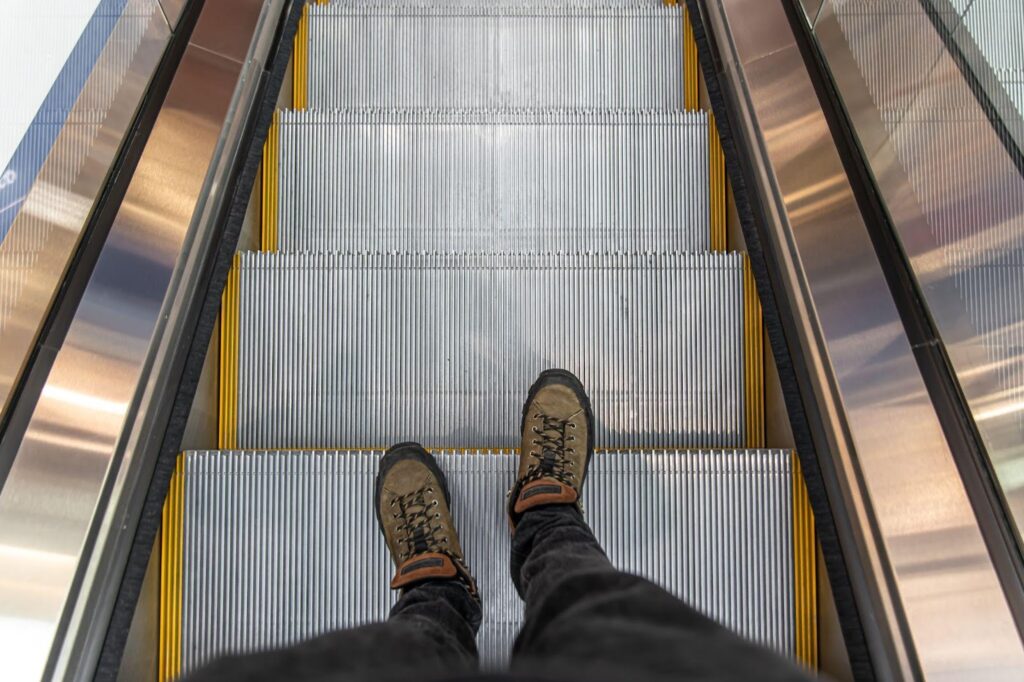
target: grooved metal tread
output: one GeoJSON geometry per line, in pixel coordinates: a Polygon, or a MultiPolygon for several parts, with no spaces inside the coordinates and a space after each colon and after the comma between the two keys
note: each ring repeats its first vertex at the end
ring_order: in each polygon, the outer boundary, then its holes
{"type": "Polygon", "coordinates": [[[683,99],[683,26],[681,9],[649,0],[589,3],[545,2],[513,3],[447,2],[436,3],[336,3],[308,8],[308,29],[300,33],[300,49],[308,50],[308,67],[304,72],[309,108],[327,108],[343,106],[493,106],[497,105],[667,107],[681,106],[683,99]]]}
{"type": "MultiPolygon", "coordinates": [[[[179,653],[182,673],[221,653],[279,646],[332,629],[383,619],[396,596],[387,587],[394,569],[376,524],[372,501],[379,451],[209,451],[185,453],[180,459],[165,517],[164,551],[168,558],[162,589],[172,609],[161,647],[179,653]]],[[[811,575],[800,562],[813,561],[813,553],[794,551],[794,475],[790,452],[779,450],[701,451],[633,451],[597,452],[584,491],[585,516],[615,566],[646,576],[722,623],[790,657],[795,653],[794,589],[811,575]]],[[[505,494],[515,476],[516,453],[471,451],[434,452],[450,484],[453,514],[470,568],[477,578],[484,605],[484,620],[477,640],[486,665],[502,665],[522,620],[522,605],[508,576],[509,532],[504,513],[505,494]]]]}
{"type": "Polygon", "coordinates": [[[710,249],[708,126],[704,112],[581,110],[374,110],[280,111],[266,164],[273,174],[274,194],[269,219],[277,250],[292,251],[701,251],[710,249]]]}
{"type": "Polygon", "coordinates": [[[439,447],[471,442],[513,448],[522,397],[540,370],[560,366],[576,373],[588,388],[597,410],[596,444],[603,447],[739,446],[749,442],[744,383],[755,378],[747,345],[760,331],[745,314],[744,261],[740,254],[596,255],[346,254],[242,253],[228,285],[223,330],[227,355],[222,358],[222,447],[336,447],[349,442],[378,446],[407,439],[439,447]]]}

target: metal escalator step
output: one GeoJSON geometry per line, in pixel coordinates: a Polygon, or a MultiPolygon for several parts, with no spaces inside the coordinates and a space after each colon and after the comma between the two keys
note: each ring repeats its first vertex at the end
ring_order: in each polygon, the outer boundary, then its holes
{"type": "MultiPolygon", "coordinates": [[[[183,453],[167,504],[164,552],[169,557],[161,584],[167,610],[160,644],[186,673],[217,654],[279,646],[330,630],[384,619],[396,596],[387,587],[394,569],[378,530],[372,506],[373,481],[381,451],[208,451],[183,453]]],[[[779,450],[698,451],[599,451],[592,464],[584,497],[587,519],[615,566],[651,579],[729,627],[788,656],[795,655],[795,591],[809,589],[799,562],[813,560],[811,553],[794,554],[793,511],[794,476],[790,452],[779,450]]],[[[455,518],[470,567],[479,582],[485,615],[477,641],[486,665],[504,663],[522,619],[522,605],[509,578],[509,532],[504,513],[505,493],[512,483],[517,455],[509,452],[451,451],[434,453],[449,481],[455,518]]]]}
{"type": "Polygon", "coordinates": [[[682,106],[684,95],[683,32],[682,10],[649,0],[601,2],[464,3],[447,1],[426,3],[336,3],[310,7],[297,49],[304,67],[298,89],[305,88],[305,108],[327,108],[357,106],[589,106],[646,108],[682,106]]]}
{"type": "Polygon", "coordinates": [[[746,444],[745,386],[748,339],[761,331],[746,328],[742,254],[590,255],[303,254],[243,253],[228,284],[224,330],[222,448],[337,447],[350,442],[376,448],[402,440],[418,440],[438,448],[476,442],[514,448],[521,401],[534,378],[547,367],[563,367],[576,373],[588,388],[598,414],[595,443],[602,447],[738,447],[746,444]]]}
{"type": "Polygon", "coordinates": [[[710,249],[707,118],[705,113],[535,110],[473,111],[356,110],[280,112],[266,163],[275,172],[276,196],[265,230],[271,230],[276,250],[345,251],[701,251],[710,249]]]}

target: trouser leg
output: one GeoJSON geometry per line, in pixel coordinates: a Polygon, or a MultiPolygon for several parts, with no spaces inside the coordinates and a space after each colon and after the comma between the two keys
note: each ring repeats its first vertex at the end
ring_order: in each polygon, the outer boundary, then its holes
{"type": "Polygon", "coordinates": [[[394,606],[387,621],[329,633],[289,647],[242,656],[229,656],[218,659],[188,678],[189,682],[222,681],[292,680],[306,682],[333,680],[356,682],[364,680],[414,679],[445,673],[473,671],[477,666],[477,651],[475,637],[481,621],[481,604],[460,581],[431,581],[409,588],[394,606]]]}
{"type": "Polygon", "coordinates": [[[512,577],[525,603],[525,621],[514,648],[513,669],[522,672],[539,672],[571,679],[731,679],[790,680],[806,679],[805,673],[783,658],[730,632],[648,580],[614,569],[575,506],[538,507],[523,514],[512,540],[512,577]]]}

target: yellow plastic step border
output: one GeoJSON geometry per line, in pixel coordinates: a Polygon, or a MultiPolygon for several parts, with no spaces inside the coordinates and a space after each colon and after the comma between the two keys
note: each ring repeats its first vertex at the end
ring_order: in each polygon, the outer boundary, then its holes
{"type": "Polygon", "coordinates": [[[745,448],[760,448],[765,446],[764,387],[763,338],[762,331],[762,313],[748,254],[743,254],[743,276],[744,308],[743,315],[744,345],[744,374],[745,448]]]}
{"type": "Polygon", "coordinates": [[[178,455],[162,514],[160,570],[160,605],[159,628],[158,682],[166,682],[176,679],[180,673],[181,647],[182,552],[183,531],[182,523],[184,492],[184,456],[178,455]]]}
{"type": "Polygon", "coordinates": [[[709,143],[708,147],[709,177],[710,239],[711,250],[717,252],[724,252],[728,250],[727,239],[727,190],[725,168],[725,158],[714,114],[709,112],[708,118],[709,143]]]}
{"type": "Polygon", "coordinates": [[[294,39],[292,85],[293,89],[292,96],[292,107],[297,110],[303,110],[307,107],[308,85],[307,71],[308,61],[308,24],[309,4],[304,4],[294,39]]]}
{"type": "MultiPolygon", "coordinates": [[[[699,97],[699,83],[697,47],[688,8],[684,7],[683,18],[683,52],[684,96],[684,106],[687,111],[695,111],[700,108],[699,97]]],[[[671,1],[665,4],[674,5],[679,4],[671,1]]]]}
{"type": "Polygon", "coordinates": [[[280,128],[279,119],[279,113],[275,112],[264,144],[261,177],[261,250],[265,252],[277,252],[278,172],[279,133],[280,128]]]}
{"type": "Polygon", "coordinates": [[[308,108],[308,75],[309,53],[309,4],[325,5],[329,4],[330,0],[314,0],[306,3],[303,7],[294,40],[292,82],[293,89],[292,96],[292,105],[295,110],[302,110],[308,108]]]}
{"type": "Polygon", "coordinates": [[[799,458],[795,450],[792,455],[792,475],[793,487],[792,498],[794,569],[794,583],[795,653],[797,660],[813,671],[817,671],[819,663],[818,648],[817,567],[815,523],[799,458]]]}
{"type": "Polygon", "coordinates": [[[220,323],[219,378],[218,443],[218,449],[235,449],[237,440],[238,355],[240,292],[240,255],[235,253],[222,296],[222,302],[220,323]]]}

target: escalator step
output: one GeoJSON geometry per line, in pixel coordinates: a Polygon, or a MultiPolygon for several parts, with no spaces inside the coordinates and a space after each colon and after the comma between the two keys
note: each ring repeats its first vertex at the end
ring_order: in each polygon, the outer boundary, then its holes
{"type": "Polygon", "coordinates": [[[604,447],[738,447],[747,444],[744,383],[752,353],[745,352],[760,328],[746,329],[742,254],[594,255],[282,254],[242,253],[226,292],[223,370],[222,448],[337,447],[350,442],[373,448],[404,440],[419,440],[432,447],[453,447],[472,442],[513,448],[521,402],[535,376],[551,366],[575,371],[589,390],[597,412],[596,445],[604,447]]]}
{"type": "Polygon", "coordinates": [[[588,106],[645,108],[682,106],[684,96],[682,11],[653,0],[614,0],[597,3],[567,2],[491,3],[479,0],[472,2],[335,3],[308,8],[308,28],[300,34],[299,52],[305,65],[298,88],[306,87],[305,107],[326,108],[355,106],[464,107],[503,106],[588,106]]]}
{"type": "Polygon", "coordinates": [[[517,252],[568,251],[701,251],[710,249],[707,116],[703,113],[528,110],[512,111],[454,111],[371,110],[280,112],[266,163],[275,174],[273,212],[263,229],[273,231],[276,250],[478,251],[517,252]]]}
{"type": "MultiPolygon", "coordinates": [[[[332,629],[384,619],[396,596],[386,587],[394,570],[373,516],[372,489],[380,451],[208,451],[186,453],[181,457],[168,503],[164,551],[168,558],[161,585],[167,609],[161,645],[165,651],[180,651],[182,673],[221,653],[279,646],[332,629]]],[[[795,655],[794,601],[800,561],[812,556],[793,555],[793,467],[790,452],[779,450],[699,451],[631,451],[597,452],[584,493],[585,515],[615,566],[646,576],[738,632],[789,656],[795,655]]],[[[485,610],[478,641],[485,664],[502,664],[522,620],[522,606],[508,574],[509,532],[504,513],[505,494],[514,477],[516,455],[509,452],[451,451],[435,454],[449,481],[455,518],[470,567],[477,578],[485,610]]]]}

